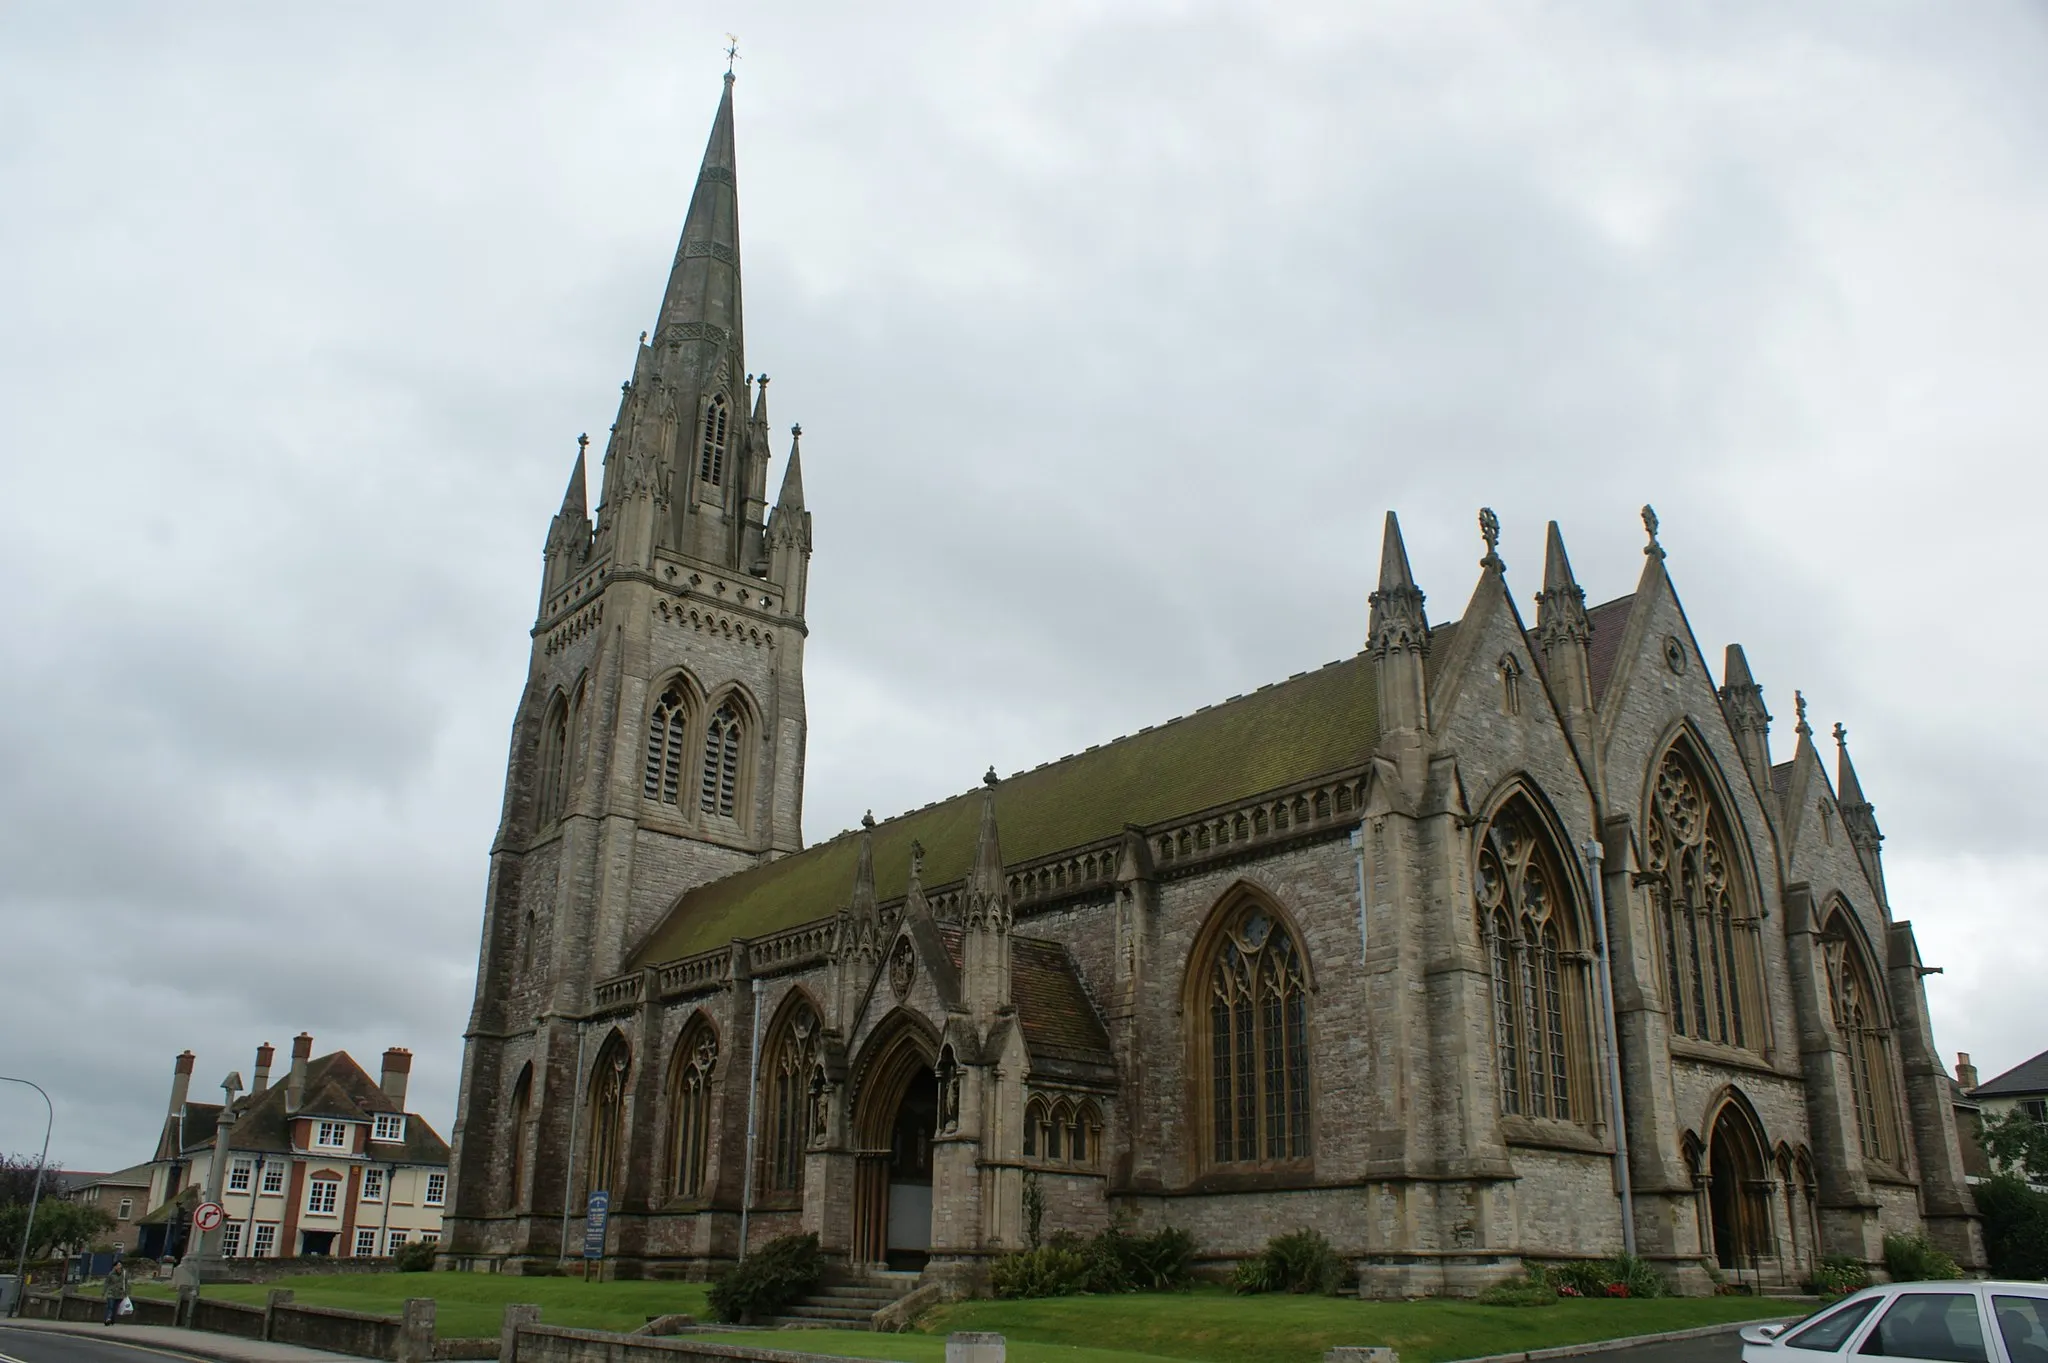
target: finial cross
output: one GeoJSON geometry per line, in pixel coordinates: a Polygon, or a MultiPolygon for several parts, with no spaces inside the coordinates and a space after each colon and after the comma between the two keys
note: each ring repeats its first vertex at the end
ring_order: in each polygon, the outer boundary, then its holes
{"type": "Polygon", "coordinates": [[[1481,507],[1477,521],[1488,552],[1481,561],[1482,566],[1502,569],[1506,566],[1497,553],[1500,536],[1500,521],[1491,507],[1481,507]]]}
{"type": "Polygon", "coordinates": [[[731,76],[734,72],[734,65],[738,59],[737,46],[738,39],[736,34],[728,32],[725,36],[728,44],[724,51],[728,61],[727,75],[731,76]]]}
{"type": "Polygon", "coordinates": [[[1839,747],[1845,746],[1847,733],[1846,725],[1838,721],[1833,727],[1833,736],[1839,747]]]}
{"type": "Polygon", "coordinates": [[[1648,543],[1645,548],[1645,555],[1658,558],[1664,557],[1664,553],[1658,539],[1659,527],[1659,519],[1652,505],[1645,504],[1641,510],[1641,518],[1648,537],[1648,543]]]}
{"type": "Polygon", "coordinates": [[[577,441],[579,448],[579,456],[587,451],[587,447],[589,442],[588,432],[579,434],[577,441]]]}

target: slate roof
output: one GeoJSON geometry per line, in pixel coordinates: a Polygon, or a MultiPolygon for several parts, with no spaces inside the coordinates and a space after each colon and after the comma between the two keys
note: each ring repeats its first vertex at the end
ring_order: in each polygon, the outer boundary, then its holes
{"type": "Polygon", "coordinates": [[[1971,1096],[1976,1098],[2048,1094],[2048,1050],[1971,1089],[1971,1096]]]}
{"type": "Polygon", "coordinates": [[[1785,795],[1789,790],[1794,762],[1789,760],[1770,767],[1770,782],[1773,792],[1781,796],[1785,795]]]}
{"type": "MultiPolygon", "coordinates": [[[[1119,836],[1127,823],[1152,825],[1363,763],[1378,741],[1377,675],[1370,657],[1360,654],[1009,778],[995,788],[996,811],[1006,864],[1014,865],[1119,836]]],[[[629,971],[828,917],[848,902],[858,859],[859,836],[849,834],[686,892],[629,959],[629,971]]],[[[972,863],[979,825],[980,793],[977,789],[880,823],[872,829],[877,886],[907,885],[911,842],[925,848],[924,882],[939,887],[964,878],[972,863]]],[[[1451,626],[1437,627],[1431,658],[1443,656],[1451,626]]]]}
{"type": "MultiPolygon", "coordinates": [[[[1035,1072],[1099,1079],[1113,1078],[1115,1070],[1109,1037],[1065,945],[1052,940],[1012,935],[1012,997],[1035,1072]]],[[[962,967],[962,929],[956,924],[942,924],[937,931],[956,970],[962,967]]]]}
{"type": "MultiPolygon", "coordinates": [[[[304,1099],[298,1112],[287,1112],[288,1082],[276,1082],[262,1092],[243,1096],[235,1104],[236,1121],[230,1139],[231,1151],[287,1154],[292,1151],[290,1123],[298,1118],[317,1117],[366,1122],[376,1114],[396,1114],[403,1111],[345,1051],[308,1060],[304,1099]]],[[[375,1142],[369,1147],[372,1160],[443,1166],[450,1160],[448,1143],[418,1114],[407,1114],[403,1142],[375,1142]]],[[[189,1122],[184,1149],[211,1144],[220,1109],[215,1106],[203,1140],[193,1140],[189,1122]]]]}
{"type": "Polygon", "coordinates": [[[1634,593],[1592,607],[1586,612],[1591,631],[1588,652],[1589,677],[1593,701],[1596,706],[1602,703],[1615,666],[1634,602],[1634,593]]]}

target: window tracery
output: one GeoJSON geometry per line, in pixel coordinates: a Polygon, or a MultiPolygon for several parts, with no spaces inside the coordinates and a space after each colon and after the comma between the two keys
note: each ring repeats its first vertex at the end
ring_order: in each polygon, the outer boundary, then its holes
{"type": "Polygon", "coordinates": [[[1880,998],[1850,927],[1838,909],[1822,938],[1834,1022],[1846,1046],[1848,1075],[1863,1157],[1895,1163],[1899,1157],[1898,1108],[1892,1077],[1890,1031],[1880,998]]]}
{"type": "Polygon", "coordinates": [[[1579,942],[1569,882],[1556,849],[1524,797],[1516,796],[1493,818],[1481,840],[1474,890],[1491,978],[1493,1025],[1500,1104],[1502,1113],[1584,1123],[1592,1119],[1588,963],[1579,942]]]}
{"type": "Polygon", "coordinates": [[[816,1059],[818,1016],[808,1002],[798,997],[786,1008],[766,1049],[763,1063],[764,1113],[758,1184],[767,1193],[797,1193],[803,1189],[805,1150],[810,1129],[809,1116],[810,1079],[816,1059]]]}
{"type": "Polygon", "coordinates": [[[727,699],[712,716],[707,726],[703,758],[701,808],[705,812],[732,818],[736,809],[741,747],[742,721],[735,700],[727,699]]]}
{"type": "Polygon", "coordinates": [[[714,485],[721,484],[727,445],[729,410],[725,396],[719,393],[706,405],[701,426],[699,478],[714,485]]]}
{"type": "Polygon", "coordinates": [[[671,1083],[670,1104],[671,1161],[670,1190],[674,1196],[693,1199],[703,1196],[708,1159],[711,1109],[711,1080],[718,1056],[717,1040],[709,1025],[701,1017],[688,1026],[678,1046],[671,1083]]]}
{"type": "Polygon", "coordinates": [[[687,700],[680,681],[670,683],[657,701],[649,719],[643,790],[645,798],[672,805],[679,804],[680,781],[688,721],[687,700]]]}
{"type": "Polygon", "coordinates": [[[1681,747],[1673,747],[1659,764],[1645,831],[1647,869],[1662,922],[1672,1033],[1753,1050],[1763,1041],[1757,1025],[1757,925],[1742,888],[1729,825],[1699,767],[1681,747]]]}
{"type": "MultiPolygon", "coordinates": [[[[1189,1017],[1197,1028],[1199,1103],[1206,1129],[1205,1156],[1212,1165],[1258,1165],[1303,1161],[1309,1157],[1310,1080],[1308,1055],[1306,962],[1293,933],[1262,903],[1250,899],[1227,910],[1199,972],[1200,991],[1189,1017]]],[[[1058,1134],[1062,1129],[1056,1120],[1047,1129],[1058,1134]]]]}
{"type": "Polygon", "coordinates": [[[600,1051],[591,1078],[589,1153],[587,1192],[613,1189],[619,1170],[624,1131],[623,1126],[626,1081],[631,1058],[623,1040],[615,1032],[600,1051]]]}

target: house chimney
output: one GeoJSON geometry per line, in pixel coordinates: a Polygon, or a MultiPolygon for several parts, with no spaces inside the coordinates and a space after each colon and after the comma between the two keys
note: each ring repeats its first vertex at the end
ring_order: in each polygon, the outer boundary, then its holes
{"type": "Polygon", "coordinates": [[[188,1049],[179,1054],[174,1061],[174,1075],[167,1115],[174,1116],[180,1113],[186,1102],[195,1061],[195,1054],[188,1049]]]}
{"type": "Polygon", "coordinates": [[[384,1052],[380,1085],[384,1092],[400,1110],[404,1111],[409,1074],[413,1054],[407,1049],[393,1047],[384,1052]]]}
{"type": "Polygon", "coordinates": [[[251,1096],[259,1095],[266,1091],[269,1086],[269,1078],[274,1059],[275,1049],[270,1043],[266,1042],[257,1047],[251,1096]]]}
{"type": "Polygon", "coordinates": [[[311,1057],[313,1039],[309,1033],[301,1032],[293,1041],[291,1066],[287,1083],[286,1107],[288,1112],[295,1112],[303,1105],[308,1063],[311,1057]]]}
{"type": "Polygon", "coordinates": [[[1973,1090],[1979,1086],[1979,1079],[1977,1068],[1971,1063],[1970,1054],[1959,1052],[1957,1056],[1956,1079],[1959,1085],[1966,1091],[1973,1090]]]}

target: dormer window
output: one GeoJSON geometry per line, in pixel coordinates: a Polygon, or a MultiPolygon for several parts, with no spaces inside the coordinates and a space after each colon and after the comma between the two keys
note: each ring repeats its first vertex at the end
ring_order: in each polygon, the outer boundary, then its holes
{"type": "Polygon", "coordinates": [[[714,485],[721,484],[728,434],[729,411],[725,396],[721,394],[714,397],[704,410],[700,446],[700,479],[714,485]]]}
{"type": "Polygon", "coordinates": [[[375,1117],[372,1139],[378,1142],[398,1142],[404,1140],[404,1116],[400,1114],[379,1114],[375,1117]]]}
{"type": "Polygon", "coordinates": [[[330,1149],[346,1149],[349,1143],[347,1123],[323,1120],[317,1123],[314,1144],[319,1147],[330,1149]]]}

